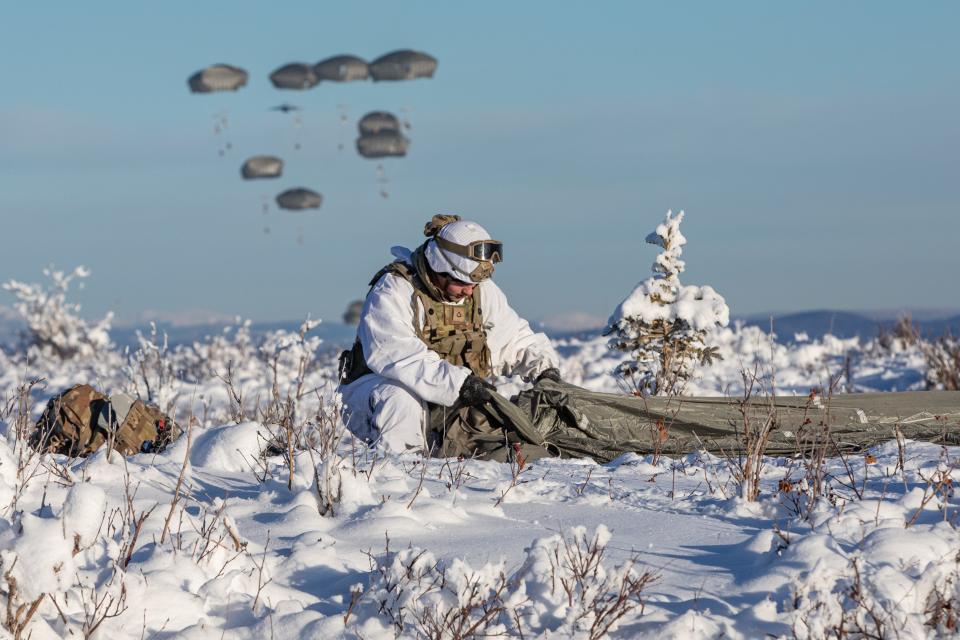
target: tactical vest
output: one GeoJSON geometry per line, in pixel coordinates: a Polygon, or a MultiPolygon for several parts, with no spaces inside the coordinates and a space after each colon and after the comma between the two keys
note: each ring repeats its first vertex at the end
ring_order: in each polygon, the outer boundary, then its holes
{"type": "MultiPolygon", "coordinates": [[[[475,288],[471,297],[466,298],[461,305],[446,304],[433,298],[414,267],[402,262],[394,262],[381,269],[370,282],[371,288],[387,273],[406,279],[413,286],[414,292],[411,301],[416,333],[429,349],[437,353],[444,360],[452,364],[469,368],[474,374],[484,377],[492,374],[491,356],[483,326],[482,309],[479,287],[475,288]],[[420,327],[418,299],[424,311],[424,323],[420,327]]],[[[357,338],[352,349],[342,352],[340,360],[341,384],[348,384],[371,371],[367,366],[359,338],[357,338]]]]}

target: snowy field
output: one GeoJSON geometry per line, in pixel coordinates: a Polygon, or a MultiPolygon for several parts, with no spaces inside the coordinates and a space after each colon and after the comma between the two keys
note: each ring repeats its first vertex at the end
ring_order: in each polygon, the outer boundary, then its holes
{"type": "MultiPolygon", "coordinates": [[[[281,332],[254,341],[242,323],[196,344],[166,348],[162,336],[144,336],[139,350],[121,352],[110,347],[108,326],[77,323],[69,337],[43,345],[9,345],[0,355],[0,391],[4,400],[0,446],[0,548],[4,633],[25,638],[381,638],[404,637],[711,638],[940,637],[955,634],[960,597],[960,541],[954,485],[960,449],[919,442],[889,442],[864,454],[815,460],[765,458],[758,500],[743,500],[736,460],[695,453],[679,458],[627,455],[603,466],[590,460],[546,460],[527,465],[385,456],[354,441],[339,423],[334,381],[336,352],[313,337],[281,332]],[[137,392],[173,410],[190,433],[160,454],[124,457],[102,451],[84,459],[34,455],[21,438],[42,412],[46,398],[80,381],[109,392],[137,392]]],[[[806,395],[812,388],[858,391],[924,389],[926,363],[919,347],[894,340],[795,340],[785,347],[755,328],[724,328],[710,335],[723,359],[698,371],[686,392],[713,395],[741,393],[744,371],[756,372],[767,392],[806,395]]],[[[597,339],[558,341],[564,379],[592,389],[620,392],[612,370],[624,358],[597,339]]],[[[522,381],[501,379],[502,391],[516,390],[522,381]]],[[[61,305],[60,325],[69,326],[70,307],[61,305]]],[[[944,427],[958,429],[956,415],[944,427]]]]}
{"type": "MultiPolygon", "coordinates": [[[[8,630],[22,624],[31,637],[194,638],[461,637],[475,635],[602,637],[930,637],[952,633],[959,599],[957,501],[950,481],[960,450],[924,443],[888,443],[867,455],[824,461],[822,499],[808,502],[810,469],[800,460],[766,459],[760,499],[740,500],[735,464],[706,454],[674,459],[628,455],[603,466],[588,460],[550,460],[519,468],[499,463],[380,456],[356,443],[337,425],[333,354],[317,341],[284,333],[255,346],[241,326],[193,346],[164,351],[149,344],[133,355],[104,349],[65,361],[39,354],[32,362],[4,355],[2,386],[7,405],[0,448],[0,533],[8,630]],[[37,419],[47,395],[81,380],[110,391],[137,389],[173,406],[192,432],[160,455],[119,456],[102,451],[84,460],[31,456],[17,438],[17,428],[37,419]],[[297,450],[292,465],[266,442],[282,438],[284,419],[274,409],[294,391],[301,361],[307,363],[294,423],[314,446],[297,450]],[[17,408],[18,388],[35,376],[45,377],[17,408]]],[[[805,393],[837,377],[857,391],[923,388],[923,358],[917,350],[837,339],[780,346],[756,329],[722,329],[713,336],[724,358],[695,379],[695,393],[737,393],[743,370],[758,367],[780,393],[805,393]]],[[[565,378],[594,389],[618,390],[610,371],[620,358],[598,340],[559,342],[565,378]]]]}

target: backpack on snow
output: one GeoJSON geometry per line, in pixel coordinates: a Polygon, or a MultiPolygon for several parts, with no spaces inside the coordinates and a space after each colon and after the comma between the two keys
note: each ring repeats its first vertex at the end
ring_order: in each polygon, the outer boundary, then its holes
{"type": "Polygon", "coordinates": [[[40,451],[62,454],[73,457],[89,455],[108,442],[123,455],[161,451],[181,434],[178,425],[158,408],[121,393],[110,398],[86,384],[78,384],[50,399],[30,438],[30,445],[40,451]]]}

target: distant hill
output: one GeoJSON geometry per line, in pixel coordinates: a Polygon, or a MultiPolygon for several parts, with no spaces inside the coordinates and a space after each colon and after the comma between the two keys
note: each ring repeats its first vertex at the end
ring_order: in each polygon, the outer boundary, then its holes
{"type": "MultiPolygon", "coordinates": [[[[897,317],[888,314],[878,317],[873,314],[827,310],[782,314],[759,314],[732,319],[731,323],[738,320],[748,326],[757,326],[766,331],[770,331],[772,318],[772,328],[779,342],[793,342],[795,334],[804,333],[811,339],[821,338],[828,333],[840,338],[858,337],[866,339],[876,336],[882,327],[888,331],[897,323],[897,317]]],[[[960,331],[960,314],[938,318],[918,314],[912,322],[925,336],[932,337],[941,335],[948,330],[956,334],[960,331]]]]}
{"type": "MultiPolygon", "coordinates": [[[[898,315],[894,312],[854,312],[830,310],[778,314],[756,314],[731,318],[731,325],[738,321],[748,326],[756,326],[766,331],[770,331],[770,320],[773,316],[773,329],[779,343],[794,343],[796,334],[805,333],[809,339],[818,339],[829,333],[841,338],[859,337],[866,339],[876,336],[881,327],[889,329],[895,325],[898,315]]],[[[171,323],[157,322],[159,331],[166,332],[170,346],[198,341],[209,335],[220,333],[225,325],[221,323],[212,323],[183,326],[171,323]]],[[[960,313],[939,315],[933,312],[919,312],[914,315],[914,323],[925,336],[936,337],[949,330],[956,335],[960,334],[960,313]]],[[[355,338],[355,326],[332,322],[322,322],[312,333],[322,338],[330,350],[348,347],[355,338]]],[[[25,325],[14,310],[0,306],[0,344],[11,344],[25,325]]],[[[149,333],[149,324],[123,325],[113,327],[110,332],[113,342],[121,348],[137,346],[136,329],[149,333]]],[[[599,336],[602,329],[569,330],[534,325],[536,330],[544,331],[554,339],[575,337],[585,339],[599,336]]],[[[299,329],[300,321],[252,323],[251,330],[254,337],[280,329],[294,332],[299,329]]]]}

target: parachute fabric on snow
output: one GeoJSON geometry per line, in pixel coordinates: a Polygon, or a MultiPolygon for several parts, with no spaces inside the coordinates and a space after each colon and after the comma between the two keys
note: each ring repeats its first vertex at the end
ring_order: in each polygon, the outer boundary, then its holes
{"type": "Polygon", "coordinates": [[[428,78],[432,77],[437,67],[438,61],[428,54],[411,50],[398,50],[382,56],[370,63],[369,68],[371,77],[376,81],[393,81],[410,80],[422,77],[428,78]]]}
{"type": "MultiPolygon", "coordinates": [[[[606,462],[625,452],[677,455],[704,450],[724,456],[742,452],[743,415],[737,399],[722,397],[637,397],[590,391],[568,383],[543,380],[517,395],[513,404],[495,393],[492,402],[507,422],[513,422],[524,439],[567,457],[587,456],[606,462]]],[[[752,397],[748,418],[757,429],[771,417],[775,420],[765,454],[785,457],[809,451],[816,441],[825,441],[824,424],[829,423],[830,446],[838,451],[858,451],[895,438],[897,425],[907,439],[960,444],[960,432],[944,428],[943,417],[960,417],[960,392],[949,391],[837,394],[821,399],[804,396],[752,397]]]]}
{"type": "Polygon", "coordinates": [[[279,68],[270,74],[269,78],[274,87],[280,89],[305,90],[313,87],[318,84],[319,80],[311,66],[303,63],[290,63],[279,68]]]}
{"type": "Polygon", "coordinates": [[[263,155],[259,155],[248,158],[244,163],[241,169],[241,174],[244,179],[272,178],[281,177],[284,164],[282,159],[275,156],[263,155]]]}
{"type": "Polygon", "coordinates": [[[312,208],[320,208],[323,199],[321,194],[306,188],[294,188],[283,192],[276,197],[276,202],[280,208],[290,210],[302,210],[312,208]]]}
{"type": "Polygon", "coordinates": [[[219,91],[234,91],[246,85],[248,78],[248,74],[244,69],[226,64],[215,64],[201,70],[192,75],[188,80],[188,85],[192,93],[207,93],[219,91]]]}
{"type": "Polygon", "coordinates": [[[314,66],[314,72],[318,79],[339,82],[346,82],[358,80],[366,80],[369,75],[368,65],[364,59],[350,55],[338,55],[323,60],[314,66]]]}

